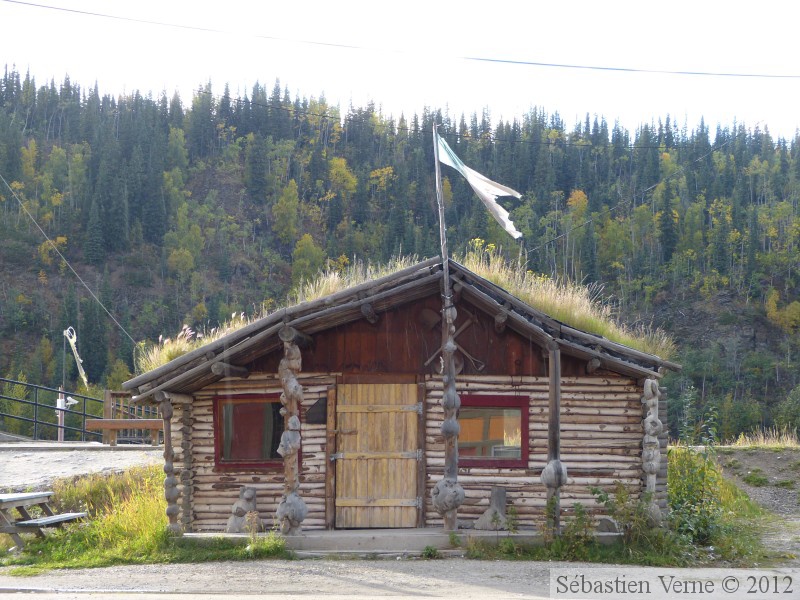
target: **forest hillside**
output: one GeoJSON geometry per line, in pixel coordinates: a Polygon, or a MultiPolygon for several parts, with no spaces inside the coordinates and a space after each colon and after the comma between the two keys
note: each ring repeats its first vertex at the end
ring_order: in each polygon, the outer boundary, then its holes
{"type": "Polygon", "coordinates": [[[373,106],[329,106],[324,97],[293,97],[278,81],[270,88],[258,83],[241,99],[207,85],[190,99],[138,94],[114,97],[64,81],[43,84],[6,66],[0,90],[0,376],[75,389],[78,376],[61,332],[72,325],[90,382],[114,389],[134,371],[134,348],[180,332],[207,332],[236,315],[251,315],[285,301],[293,286],[325,267],[339,269],[356,260],[385,261],[396,255],[434,256],[439,252],[431,131],[433,122],[456,154],[476,171],[522,192],[522,198],[505,203],[523,237],[519,244],[501,230],[461,177],[445,166],[444,192],[450,249],[461,253],[476,238],[516,259],[521,251],[531,272],[590,286],[628,327],[659,326],[673,335],[684,370],[667,378],[673,435],[729,437],[761,425],[800,426],[800,212],[800,137],[773,139],[768,130],[737,123],[711,131],[704,123],[678,124],[668,116],[630,132],[595,115],[573,124],[539,107],[510,122],[492,122],[490,113],[454,116],[433,108],[414,115],[386,116],[373,106]],[[69,263],[62,261],[43,234],[49,237],[69,263]],[[98,297],[92,299],[76,272],[98,297]]]}

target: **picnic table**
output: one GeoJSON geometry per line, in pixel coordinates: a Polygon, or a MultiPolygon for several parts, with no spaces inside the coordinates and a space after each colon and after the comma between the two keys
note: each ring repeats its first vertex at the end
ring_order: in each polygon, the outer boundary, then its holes
{"type": "Polygon", "coordinates": [[[154,447],[159,445],[159,431],[163,429],[163,419],[144,419],[140,418],[130,419],[115,419],[107,418],[105,419],[86,419],[85,426],[86,430],[100,430],[110,433],[109,445],[116,446],[118,432],[129,430],[150,430],[151,443],[154,447]]]}
{"type": "Polygon", "coordinates": [[[0,494],[0,533],[5,533],[10,535],[20,549],[25,545],[19,533],[28,532],[33,533],[40,537],[44,537],[44,528],[59,527],[65,523],[87,517],[86,512],[78,512],[55,514],[49,506],[49,500],[53,494],[51,490],[41,492],[0,494]],[[35,506],[39,507],[44,516],[36,518],[32,517],[28,509],[35,506]],[[19,515],[14,517],[13,511],[19,515]]]}

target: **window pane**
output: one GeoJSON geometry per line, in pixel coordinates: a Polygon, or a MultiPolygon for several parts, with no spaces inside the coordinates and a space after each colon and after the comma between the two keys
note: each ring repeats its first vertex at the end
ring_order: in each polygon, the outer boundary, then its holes
{"type": "Polygon", "coordinates": [[[461,429],[458,442],[459,443],[459,457],[504,460],[521,458],[521,409],[500,407],[495,408],[487,407],[462,407],[458,418],[461,429]]]}
{"type": "Polygon", "coordinates": [[[262,461],[281,458],[277,451],[283,429],[283,418],[279,412],[281,405],[276,401],[253,401],[251,402],[225,402],[222,406],[222,459],[226,461],[262,461]]]}

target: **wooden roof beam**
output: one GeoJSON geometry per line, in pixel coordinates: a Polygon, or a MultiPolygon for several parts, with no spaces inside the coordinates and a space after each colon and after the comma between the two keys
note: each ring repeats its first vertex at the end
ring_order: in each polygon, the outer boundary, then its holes
{"type": "Polygon", "coordinates": [[[285,325],[280,330],[278,335],[281,341],[285,343],[293,343],[302,348],[309,348],[313,343],[313,338],[310,336],[289,325],[285,325]]]}
{"type": "Polygon", "coordinates": [[[366,303],[361,305],[361,312],[364,317],[370,324],[374,325],[378,322],[379,318],[372,304],[370,303],[366,303]]]}
{"type": "Polygon", "coordinates": [[[221,362],[216,362],[211,365],[211,372],[217,376],[228,377],[236,377],[244,379],[249,378],[250,372],[248,368],[220,361],[221,362]]]}

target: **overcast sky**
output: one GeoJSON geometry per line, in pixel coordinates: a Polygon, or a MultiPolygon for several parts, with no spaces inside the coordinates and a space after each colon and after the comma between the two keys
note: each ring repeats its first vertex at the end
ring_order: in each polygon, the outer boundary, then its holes
{"type": "Polygon", "coordinates": [[[735,119],[750,127],[767,127],[774,136],[792,137],[800,125],[800,66],[797,62],[796,29],[800,9],[792,2],[769,0],[750,2],[706,0],[660,2],[555,0],[547,2],[495,0],[491,2],[449,1],[272,1],[138,0],[129,2],[93,0],[40,0],[30,3],[0,0],[0,60],[22,72],[30,71],[39,86],[53,78],[58,85],[66,75],[85,88],[97,82],[102,94],[179,92],[185,105],[190,105],[193,90],[210,81],[214,92],[221,94],[227,82],[233,95],[245,95],[257,80],[271,90],[277,77],[293,96],[325,96],[331,104],[363,106],[371,99],[388,115],[421,113],[423,107],[448,108],[453,119],[489,108],[493,123],[520,117],[534,106],[559,113],[569,129],[587,114],[602,116],[611,124],[617,121],[630,130],[668,115],[691,131],[703,116],[713,132],[718,124],[731,127],[735,119]],[[707,73],[730,73],[738,76],[714,76],[707,73]],[[707,75],[674,74],[699,71],[707,75]]]}

